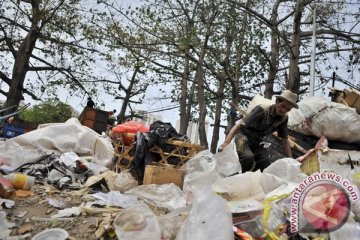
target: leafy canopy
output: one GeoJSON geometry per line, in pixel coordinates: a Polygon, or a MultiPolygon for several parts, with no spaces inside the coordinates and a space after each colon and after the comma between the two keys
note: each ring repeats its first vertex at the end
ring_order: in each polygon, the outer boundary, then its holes
{"type": "Polygon", "coordinates": [[[52,123],[57,123],[64,122],[71,117],[72,113],[70,106],[60,101],[56,98],[52,98],[54,99],[49,99],[29,109],[27,109],[20,114],[20,118],[26,121],[31,122],[35,124],[52,123]]]}

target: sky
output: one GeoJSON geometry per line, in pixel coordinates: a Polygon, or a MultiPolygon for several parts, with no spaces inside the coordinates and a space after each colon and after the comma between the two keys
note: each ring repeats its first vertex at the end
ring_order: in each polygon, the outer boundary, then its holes
{"type": "MultiPolygon", "coordinates": [[[[151,111],[164,109],[174,105],[170,100],[157,100],[159,101],[150,100],[156,98],[159,94],[157,90],[158,87],[153,87],[148,89],[147,93],[147,97],[143,104],[133,105],[132,106],[133,109],[151,111]]],[[[67,92],[63,91],[59,91],[59,99],[64,102],[70,105],[75,109],[80,112],[81,112],[86,104],[87,96],[70,96],[67,92]]],[[[116,109],[118,113],[121,107],[122,101],[114,98],[114,96],[106,95],[102,95],[98,98],[104,103],[104,107],[102,107],[102,110],[110,111],[116,109]]],[[[178,108],[170,109],[171,110],[160,111],[155,114],[162,116],[164,122],[170,122],[175,128],[176,122],[179,118],[178,108]]],[[[328,97],[328,87],[331,87],[331,81],[325,85],[325,92],[321,89],[315,91],[315,96],[321,96],[328,97]]],[[[118,0],[125,8],[129,4],[133,5],[132,6],[140,4],[141,1],[127,0],[118,0]]],[[[25,95],[25,102],[28,103],[29,102],[33,105],[39,103],[34,101],[29,97],[25,95]]],[[[212,128],[210,128],[208,132],[208,141],[210,145],[212,134],[212,128]]],[[[225,137],[222,130],[220,130],[220,139],[219,143],[221,144],[225,137]]],[[[337,82],[335,86],[341,89],[346,87],[344,84],[337,82]]],[[[331,76],[332,72],[324,72],[321,74],[331,76]]],[[[4,96],[0,95],[0,100],[5,100],[4,96]]],[[[3,90],[4,83],[3,82],[1,87],[3,90]]],[[[95,103],[100,103],[95,99],[94,99],[95,103]]],[[[226,122],[222,122],[222,125],[226,125],[226,122]]],[[[214,122],[210,120],[210,125],[214,122]]],[[[341,75],[341,72],[338,74],[341,75]]]]}

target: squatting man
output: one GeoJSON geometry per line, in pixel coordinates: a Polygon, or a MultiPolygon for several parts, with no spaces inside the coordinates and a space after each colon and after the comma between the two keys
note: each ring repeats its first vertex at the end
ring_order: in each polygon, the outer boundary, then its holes
{"type": "Polygon", "coordinates": [[[288,127],[287,129],[288,117],[287,113],[294,107],[299,108],[296,102],[297,98],[297,95],[289,90],[284,90],[281,95],[277,95],[275,104],[266,107],[259,105],[254,108],[248,115],[238,121],[236,125],[234,125],[226,137],[224,142],[220,147],[221,149],[227,146],[235,136],[236,147],[243,172],[250,171],[255,171],[259,169],[262,171],[271,164],[266,150],[260,144],[263,138],[264,137],[276,131],[277,131],[277,136],[281,138],[284,151],[288,157],[293,157],[291,150],[290,143],[288,139],[288,127]]]}

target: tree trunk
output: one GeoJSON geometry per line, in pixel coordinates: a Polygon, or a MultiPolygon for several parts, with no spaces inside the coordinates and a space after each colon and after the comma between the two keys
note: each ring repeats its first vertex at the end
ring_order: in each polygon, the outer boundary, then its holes
{"type": "Polygon", "coordinates": [[[295,93],[299,93],[300,84],[299,73],[298,62],[299,64],[300,44],[300,37],[301,31],[300,29],[303,6],[302,0],[297,0],[294,14],[293,29],[291,45],[290,57],[289,78],[287,89],[288,89],[295,93]]]}
{"type": "MultiPolygon", "coordinates": [[[[22,92],[24,88],[24,81],[28,70],[30,58],[32,52],[35,47],[38,38],[40,33],[39,25],[40,21],[39,1],[32,1],[32,5],[33,13],[31,26],[29,31],[21,44],[16,52],[14,57],[15,59],[12,75],[11,81],[4,108],[12,106],[19,106],[20,101],[24,99],[22,92]]],[[[13,108],[3,113],[5,115],[16,111],[16,108],[13,108]]]]}
{"type": "Polygon", "coordinates": [[[230,58],[231,50],[233,43],[233,30],[232,32],[233,27],[231,26],[226,28],[226,47],[224,63],[224,68],[223,72],[218,76],[220,77],[218,90],[216,94],[217,99],[216,100],[215,111],[214,122],[213,133],[212,137],[210,150],[212,153],[216,153],[217,146],[218,144],[220,127],[221,119],[221,112],[223,104],[222,104],[224,97],[224,90],[227,76],[226,75],[226,69],[229,68],[230,62],[230,58]]]}
{"type": "Polygon", "coordinates": [[[271,99],[274,93],[273,88],[274,83],[278,69],[278,58],[279,54],[278,37],[277,29],[278,9],[281,1],[277,0],[273,7],[270,22],[271,20],[271,28],[272,26],[271,33],[271,50],[270,63],[270,67],[267,82],[266,80],[265,86],[264,97],[268,99],[271,99]]]}
{"type": "Polygon", "coordinates": [[[223,104],[222,105],[223,99],[223,95],[226,79],[227,78],[223,77],[220,79],[219,86],[217,93],[217,98],[215,108],[214,124],[210,150],[212,153],[216,153],[217,146],[218,144],[220,127],[221,119],[221,112],[223,104]]]}
{"type": "Polygon", "coordinates": [[[205,93],[204,80],[204,74],[203,65],[206,53],[207,44],[209,39],[210,33],[210,25],[208,25],[208,27],[203,46],[201,50],[201,51],[197,68],[197,83],[198,89],[199,111],[199,136],[200,144],[206,148],[204,149],[208,149],[208,145],[206,133],[206,112],[207,114],[206,105],[205,93]]]}
{"type": "MultiPolygon", "coordinates": [[[[231,83],[232,89],[231,88],[232,93],[232,97],[231,101],[235,106],[239,105],[240,82],[241,74],[241,68],[243,52],[245,33],[249,23],[249,14],[246,12],[244,12],[245,15],[242,24],[242,26],[239,32],[240,33],[238,37],[237,36],[238,42],[238,44],[236,44],[240,47],[237,49],[236,58],[234,79],[231,83]]],[[[227,134],[236,122],[235,115],[229,114],[228,114],[228,124],[227,128],[225,132],[227,134]]],[[[246,1],[246,6],[249,7],[251,3],[251,0],[246,1]]],[[[235,110],[231,107],[233,111],[237,111],[235,110]]]]}
{"type": "Polygon", "coordinates": [[[189,123],[190,116],[187,113],[187,101],[188,93],[187,88],[188,88],[189,68],[189,55],[188,57],[189,52],[189,48],[187,47],[185,54],[185,58],[183,76],[181,82],[181,88],[180,107],[180,126],[179,133],[182,134],[186,134],[189,123]]]}

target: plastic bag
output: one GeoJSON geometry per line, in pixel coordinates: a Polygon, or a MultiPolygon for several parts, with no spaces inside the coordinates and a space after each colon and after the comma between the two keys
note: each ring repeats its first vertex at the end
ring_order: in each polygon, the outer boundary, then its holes
{"type": "Polygon", "coordinates": [[[230,201],[240,200],[253,199],[260,201],[264,200],[265,194],[261,186],[260,182],[261,178],[261,174],[260,170],[255,172],[248,172],[241,174],[236,175],[222,179],[216,182],[212,186],[214,191],[219,194],[224,198],[230,201]]]}
{"type": "Polygon", "coordinates": [[[185,207],[186,203],[185,195],[184,195],[179,187],[172,183],[168,184],[156,185],[157,184],[142,185],[131,189],[125,192],[127,194],[136,196],[144,201],[148,204],[157,207],[161,208],[165,208],[171,211],[175,209],[185,207]]]}
{"type": "Polygon", "coordinates": [[[159,216],[157,218],[161,227],[162,231],[162,240],[172,240],[176,238],[177,233],[184,222],[187,218],[191,209],[189,205],[188,207],[177,209],[167,214],[159,216]]]}
{"type": "Polygon", "coordinates": [[[159,224],[155,215],[147,205],[142,203],[132,207],[125,209],[115,217],[113,224],[118,239],[125,240],[145,240],[143,239],[152,240],[161,240],[161,230],[159,224]]]}
{"type": "Polygon", "coordinates": [[[224,177],[216,171],[216,159],[212,153],[208,150],[204,150],[196,155],[187,162],[186,162],[184,166],[186,171],[185,175],[184,180],[183,190],[193,192],[205,186],[210,185],[218,180],[224,177]]]}
{"type": "Polygon", "coordinates": [[[118,125],[113,128],[112,131],[115,133],[135,133],[139,131],[143,133],[148,132],[150,128],[149,127],[141,123],[134,121],[128,121],[126,122],[118,125]]]}
{"type": "Polygon", "coordinates": [[[181,227],[177,235],[176,240],[209,240],[207,239],[216,240],[233,240],[234,237],[231,212],[226,203],[225,200],[216,194],[208,187],[204,187],[195,193],[195,196],[189,216],[181,227]]]}
{"type": "Polygon", "coordinates": [[[229,145],[226,146],[222,151],[217,153],[214,155],[216,159],[216,170],[220,173],[226,176],[229,176],[233,174],[241,172],[241,166],[234,141],[235,140],[232,140],[229,145]]]}

